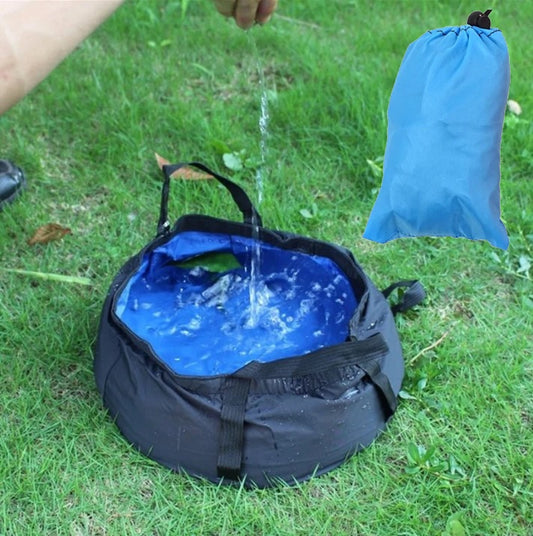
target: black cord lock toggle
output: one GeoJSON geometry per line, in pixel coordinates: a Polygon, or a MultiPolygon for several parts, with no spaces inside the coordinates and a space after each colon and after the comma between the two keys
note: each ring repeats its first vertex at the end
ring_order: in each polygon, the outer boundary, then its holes
{"type": "Polygon", "coordinates": [[[490,8],[483,13],[480,11],[475,11],[470,14],[467,21],[467,24],[485,29],[490,29],[491,25],[491,22],[488,16],[492,11],[490,8]]]}

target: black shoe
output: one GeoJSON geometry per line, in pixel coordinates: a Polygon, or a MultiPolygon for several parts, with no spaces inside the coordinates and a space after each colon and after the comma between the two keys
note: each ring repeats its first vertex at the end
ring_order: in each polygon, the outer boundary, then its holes
{"type": "Polygon", "coordinates": [[[9,203],[15,200],[25,187],[26,185],[26,179],[22,170],[9,161],[0,159],[0,211],[9,203]]]}

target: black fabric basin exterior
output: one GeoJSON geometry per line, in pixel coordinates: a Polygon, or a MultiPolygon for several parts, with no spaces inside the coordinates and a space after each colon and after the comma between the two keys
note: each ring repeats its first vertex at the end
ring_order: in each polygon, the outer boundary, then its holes
{"type": "Polygon", "coordinates": [[[391,308],[384,294],[376,288],[349,251],[334,244],[260,227],[258,239],[277,247],[331,258],[349,278],[358,304],[350,323],[348,340],[338,345],[268,363],[253,362],[232,374],[205,377],[178,375],[158,359],[151,347],[127,328],[115,313],[116,298],[149,252],[179,233],[190,230],[250,236],[258,229],[248,222],[238,223],[200,215],[186,215],[179,219],[172,229],[167,229],[123,266],[112,283],[103,307],[94,354],[95,379],[105,406],[127,440],[143,453],[166,467],[215,482],[234,483],[244,481],[245,485],[267,487],[281,481],[292,484],[329,471],[342,463],[351,455],[368,445],[383,431],[388,420],[394,412],[404,372],[402,351],[391,308]]]}

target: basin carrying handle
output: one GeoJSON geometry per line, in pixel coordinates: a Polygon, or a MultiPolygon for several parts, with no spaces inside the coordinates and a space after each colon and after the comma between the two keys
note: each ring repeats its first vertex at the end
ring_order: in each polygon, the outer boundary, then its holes
{"type": "Polygon", "coordinates": [[[162,188],[160,214],[158,225],[158,235],[165,234],[170,228],[170,224],[168,218],[168,205],[170,189],[171,175],[176,171],[184,167],[194,167],[212,176],[229,191],[232,197],[242,214],[244,223],[260,227],[262,226],[262,220],[260,215],[248,196],[244,190],[233,181],[214,172],[203,164],[196,162],[184,162],[170,165],[163,165],[162,169],[164,176],[164,180],[162,188]]]}

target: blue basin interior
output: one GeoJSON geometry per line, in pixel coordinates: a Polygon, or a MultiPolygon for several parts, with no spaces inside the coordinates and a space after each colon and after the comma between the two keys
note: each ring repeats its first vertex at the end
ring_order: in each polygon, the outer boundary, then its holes
{"type": "Polygon", "coordinates": [[[345,341],[349,333],[349,322],[358,305],[347,275],[329,258],[279,248],[250,238],[214,233],[183,232],[145,255],[140,267],[130,279],[117,299],[114,310],[119,319],[133,332],[148,343],[161,361],[178,374],[194,376],[208,376],[231,373],[252,361],[266,362],[286,357],[300,355],[345,341]]]}

